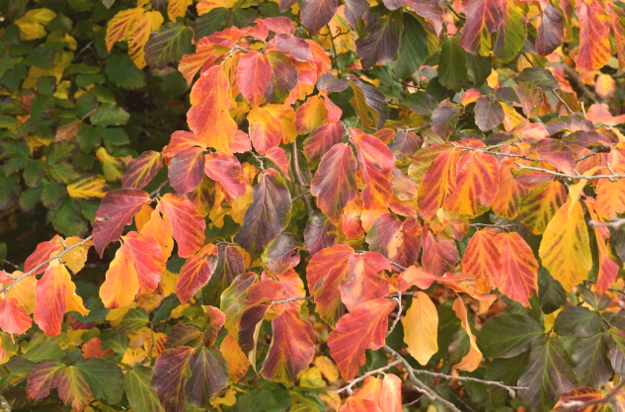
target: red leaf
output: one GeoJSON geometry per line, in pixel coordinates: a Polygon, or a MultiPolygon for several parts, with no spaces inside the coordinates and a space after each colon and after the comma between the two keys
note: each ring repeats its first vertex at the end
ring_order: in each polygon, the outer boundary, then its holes
{"type": "Polygon", "coordinates": [[[611,57],[609,18],[605,10],[606,5],[602,1],[596,0],[577,1],[575,10],[579,23],[579,52],[576,62],[579,70],[597,70],[602,68],[611,57]]]}
{"type": "Polygon", "coordinates": [[[200,184],[204,175],[204,149],[200,147],[195,147],[178,151],[171,160],[169,164],[168,172],[171,185],[179,196],[181,196],[196,189],[200,184]]]}
{"type": "Polygon", "coordinates": [[[185,372],[190,358],[193,353],[193,349],[188,347],[178,347],[180,348],[166,350],[157,358],[154,367],[154,376],[151,381],[151,385],[155,390],[157,395],[161,401],[161,404],[166,412],[183,412],[185,405],[185,383],[187,379],[185,372]]]}
{"type": "Polygon", "coordinates": [[[214,271],[217,261],[217,254],[218,250],[216,246],[212,244],[207,244],[200,249],[197,254],[188,258],[180,270],[180,274],[176,280],[176,294],[182,303],[186,303],[203,287],[207,284],[214,271]]]}
{"type": "MultiPolygon", "coordinates": [[[[39,243],[34,251],[26,260],[24,264],[24,273],[28,272],[44,261],[57,254],[62,250],[62,246],[58,240],[58,235],[51,240],[39,243]]],[[[50,263],[47,263],[39,268],[32,274],[35,275],[44,272],[48,267],[50,263]]]]}
{"type": "Polygon", "coordinates": [[[143,204],[149,204],[151,201],[148,194],[138,189],[120,189],[107,192],[98,210],[95,215],[95,221],[93,227],[93,241],[97,252],[102,258],[104,250],[109,243],[117,241],[122,233],[124,226],[132,223],[132,217],[139,212],[143,204]]]}
{"type": "Polygon", "coordinates": [[[128,163],[126,170],[122,178],[122,188],[127,189],[132,188],[141,189],[147,185],[156,175],[163,166],[163,161],[161,153],[154,151],[145,151],[139,156],[128,163]]]}
{"type": "Polygon", "coordinates": [[[274,147],[265,152],[265,157],[275,164],[288,180],[291,181],[291,178],[289,174],[289,158],[287,157],[286,150],[280,147],[274,147]]]}
{"type": "Polygon", "coordinates": [[[61,331],[61,325],[64,314],[66,310],[66,299],[68,292],[68,286],[65,280],[65,276],[70,277],[69,273],[63,264],[55,267],[49,267],[37,284],[36,289],[36,298],[34,312],[34,320],[44,332],[50,336],[57,336],[61,331]]]}
{"type": "Polygon", "coordinates": [[[353,155],[352,147],[346,144],[340,143],[333,146],[323,157],[312,182],[310,191],[313,196],[317,197],[317,205],[330,219],[334,224],[338,224],[341,216],[346,205],[355,198],[357,193],[356,178],[355,173],[358,167],[353,155]]]}
{"type": "Polygon", "coordinates": [[[45,359],[44,361],[38,362],[28,374],[27,388],[27,394],[30,399],[41,399],[49,395],[50,390],[57,387],[60,374],[65,367],[61,361],[57,359],[45,359]]]}
{"type": "Polygon", "coordinates": [[[307,28],[311,35],[317,34],[321,28],[323,28],[332,18],[336,12],[338,7],[338,3],[337,0],[304,0],[301,5],[300,13],[301,19],[305,27],[307,28]]]}
{"type": "Polygon", "coordinates": [[[462,268],[463,272],[475,275],[477,289],[484,293],[488,293],[492,288],[490,279],[499,279],[502,268],[501,257],[494,240],[498,232],[493,229],[486,228],[475,233],[469,241],[462,262],[462,268]]]}
{"type": "Polygon", "coordinates": [[[82,411],[90,404],[91,398],[91,390],[83,374],[77,367],[72,365],[65,368],[58,376],[58,395],[65,405],[71,405],[73,410],[78,412],[82,411]]]}
{"type": "Polygon", "coordinates": [[[230,197],[235,199],[246,193],[246,183],[241,164],[237,158],[233,156],[229,156],[219,153],[211,153],[205,155],[204,171],[207,176],[220,183],[226,192],[230,197]]]}
{"type": "Polygon", "coordinates": [[[198,212],[194,205],[187,198],[180,198],[173,194],[166,194],[159,203],[158,209],[166,215],[171,221],[173,232],[173,236],[178,245],[178,254],[182,257],[188,257],[194,254],[204,244],[206,223],[204,219],[198,212]]]}
{"type": "Polygon", "coordinates": [[[325,248],[332,246],[336,243],[336,234],[331,234],[330,232],[335,231],[336,227],[331,223],[323,213],[315,213],[307,222],[304,232],[304,244],[310,255],[314,255],[319,251],[325,248]]]}
{"type": "Polygon", "coordinates": [[[188,400],[194,405],[201,408],[209,409],[213,407],[211,401],[215,395],[227,386],[228,382],[227,365],[226,361],[220,352],[215,348],[199,347],[189,360],[189,367],[192,374],[185,387],[188,400]]]}
{"type": "Polygon", "coordinates": [[[429,271],[438,276],[450,271],[455,265],[459,258],[458,250],[454,241],[432,233],[429,229],[423,230],[423,248],[422,265],[429,271]]]}
{"type": "Polygon", "coordinates": [[[309,133],[323,124],[328,117],[328,111],[323,98],[319,96],[313,96],[308,98],[306,102],[299,107],[295,113],[295,130],[301,135],[309,133]]]}
{"type": "Polygon", "coordinates": [[[272,68],[268,59],[264,54],[252,51],[240,58],[237,72],[239,88],[242,94],[251,104],[256,105],[260,104],[264,99],[264,95],[272,75],[272,68]]]}
{"type": "Polygon", "coordinates": [[[453,193],[456,183],[456,165],[460,154],[455,150],[447,150],[440,153],[426,173],[419,187],[418,196],[418,204],[421,214],[425,220],[431,220],[447,198],[453,193]]]}
{"type": "Polygon", "coordinates": [[[466,51],[476,54],[487,55],[491,45],[490,36],[500,26],[503,21],[503,8],[500,0],[470,0],[464,1],[460,7],[460,12],[465,14],[466,20],[459,43],[466,51]]]}
{"type": "Polygon", "coordinates": [[[340,143],[343,137],[343,125],[339,122],[330,123],[326,122],[311,132],[309,137],[304,140],[303,147],[304,154],[309,162],[311,162],[319,159],[324,155],[336,144],[340,143]]]}
{"type": "Polygon", "coordinates": [[[564,35],[562,21],[562,15],[560,11],[549,3],[547,3],[543,10],[541,21],[541,25],[538,29],[535,45],[536,52],[542,56],[546,56],[550,54],[558,47],[562,44],[562,39],[564,35]]]}
{"type": "Polygon", "coordinates": [[[493,240],[500,254],[502,268],[500,277],[491,277],[491,284],[511,299],[519,302],[524,306],[529,307],[529,299],[533,293],[538,291],[537,280],[538,264],[531,249],[518,233],[513,232],[509,233],[500,233],[493,240]]]}
{"type": "Polygon", "coordinates": [[[264,378],[290,386],[297,380],[298,374],[302,371],[312,362],[315,351],[315,340],[312,326],[308,321],[301,319],[298,308],[286,308],[279,316],[272,320],[273,338],[265,361],[261,373],[264,378]]]}
{"type": "Polygon", "coordinates": [[[346,381],[352,380],[360,368],[366,361],[365,353],[366,349],[376,350],[382,347],[385,343],[386,332],[388,327],[388,317],[396,305],[393,302],[383,298],[379,298],[362,304],[349,313],[343,316],[337,323],[336,327],[330,334],[328,341],[332,357],[336,362],[341,374],[346,381]]]}
{"type": "Polygon", "coordinates": [[[15,297],[5,297],[0,303],[0,329],[7,333],[16,334],[22,334],[32,326],[32,321],[28,313],[15,297]]]}

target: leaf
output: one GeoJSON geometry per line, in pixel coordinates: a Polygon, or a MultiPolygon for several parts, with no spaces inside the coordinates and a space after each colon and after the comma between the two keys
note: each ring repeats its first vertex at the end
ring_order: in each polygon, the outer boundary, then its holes
{"type": "Polygon", "coordinates": [[[127,371],[124,376],[124,387],[130,406],[134,412],[164,412],[164,411],[154,391],[150,385],[150,381],[154,373],[150,368],[142,366],[134,366],[132,369],[127,371]]]}
{"type": "Polygon", "coordinates": [[[96,250],[102,258],[104,250],[109,243],[117,241],[122,233],[124,226],[132,223],[132,217],[140,210],[142,205],[150,203],[149,195],[141,190],[135,189],[120,189],[107,192],[96,214],[96,218],[93,227],[93,241],[96,250]]]}
{"type": "Polygon", "coordinates": [[[300,14],[302,22],[306,28],[307,28],[311,35],[317,34],[321,28],[328,24],[337,11],[338,5],[337,0],[303,0],[301,5],[300,14]]]}
{"type": "MultiPolygon", "coordinates": [[[[62,245],[57,240],[56,236],[53,240],[39,243],[33,253],[27,257],[24,263],[24,272],[29,272],[39,265],[53,256],[59,254],[62,250],[62,245]]],[[[38,274],[44,272],[49,267],[49,263],[46,263],[38,268],[33,274],[38,274]]]]}
{"type": "Polygon", "coordinates": [[[606,13],[602,2],[595,0],[590,0],[576,3],[575,13],[579,22],[579,53],[576,60],[576,64],[580,70],[597,70],[603,67],[611,56],[611,51],[609,39],[610,30],[609,23],[609,18],[606,13]]]}
{"type": "Polygon", "coordinates": [[[581,204],[570,200],[559,209],[547,226],[540,245],[539,253],[543,266],[551,273],[555,275],[555,279],[559,281],[567,292],[587,278],[588,272],[592,266],[592,258],[589,243],[588,231],[584,218],[584,214],[581,204]]]}
{"type": "Polygon", "coordinates": [[[65,405],[71,404],[73,411],[82,411],[90,404],[91,398],[91,390],[87,382],[79,369],[75,366],[68,366],[58,375],[58,392],[59,396],[65,405]]]}
{"type": "Polygon", "coordinates": [[[120,329],[127,331],[137,331],[146,326],[149,322],[149,315],[145,309],[139,307],[130,309],[124,317],[123,321],[119,325],[120,329]]]}
{"type": "Polygon", "coordinates": [[[519,82],[513,86],[516,94],[521,101],[523,112],[528,118],[533,118],[537,116],[539,112],[540,106],[542,106],[544,99],[542,90],[532,83],[526,82],[519,82]]]}
{"type": "Polygon", "coordinates": [[[503,16],[497,39],[494,45],[494,50],[496,57],[504,62],[508,62],[515,58],[521,49],[527,37],[527,29],[525,24],[526,16],[525,12],[517,4],[514,0],[501,0],[501,9],[503,16]]]}
{"type": "Polygon", "coordinates": [[[461,326],[469,336],[470,346],[469,351],[458,364],[454,365],[454,368],[470,372],[476,370],[482,359],[482,354],[477,345],[475,336],[474,336],[469,324],[467,315],[467,311],[461,298],[459,297],[455,299],[452,307],[458,317],[461,321],[461,326]]]}
{"type": "Polygon", "coordinates": [[[539,87],[545,91],[552,91],[557,88],[559,88],[559,83],[553,76],[549,70],[541,68],[535,67],[530,67],[524,69],[517,77],[517,81],[522,82],[528,82],[532,83],[536,86],[539,87]]]}
{"type": "Polygon", "coordinates": [[[209,244],[204,246],[194,255],[188,258],[180,270],[180,274],[176,280],[176,294],[182,303],[186,303],[202,288],[208,283],[215,269],[217,262],[218,249],[215,245],[209,244]]]}
{"type": "Polygon", "coordinates": [[[597,312],[587,309],[589,308],[573,306],[564,309],[563,311],[559,312],[554,324],[554,331],[559,335],[575,335],[581,337],[589,337],[598,333],[601,331],[602,321],[597,312]]]}
{"type": "Polygon", "coordinates": [[[567,403],[574,402],[591,402],[591,405],[584,407],[583,412],[597,412],[603,409],[601,404],[604,396],[601,390],[584,386],[580,386],[563,393],[560,397],[560,399],[553,410],[557,410],[567,406],[567,403]]]}
{"type": "Polygon", "coordinates": [[[0,175],[0,183],[2,183],[0,186],[0,211],[4,211],[9,209],[14,203],[17,198],[21,192],[21,188],[19,182],[19,178],[18,174],[12,174],[7,177],[3,171],[0,175]]]}
{"type": "Polygon", "coordinates": [[[493,189],[499,187],[499,180],[500,176],[499,163],[492,155],[476,151],[472,151],[471,153],[461,157],[455,166],[456,173],[455,180],[455,187],[452,194],[445,200],[444,204],[445,208],[466,216],[473,217],[479,214],[479,205],[487,207],[491,205],[497,194],[493,189]]]}
{"type": "MultiPolygon", "coordinates": [[[[123,89],[132,90],[140,89],[146,85],[144,73],[139,69],[135,65],[128,55],[113,55],[107,59],[104,71],[108,80],[109,80],[118,86],[123,89]]],[[[100,133],[104,135],[107,131],[106,129],[104,130],[100,130],[100,133]]],[[[79,113],[79,117],[83,117],[79,113]]]]}
{"type": "Polygon", "coordinates": [[[205,164],[204,149],[200,147],[195,147],[187,149],[181,150],[170,160],[168,172],[170,184],[180,197],[196,189],[200,184],[204,176],[204,168],[205,164]]]}
{"type": "Polygon", "coordinates": [[[491,290],[495,282],[500,279],[502,270],[501,256],[494,239],[498,232],[490,228],[486,228],[475,233],[470,239],[465,251],[462,261],[462,272],[474,274],[476,279],[476,286],[480,292],[487,293],[491,290]]]}
{"type": "Polygon", "coordinates": [[[456,165],[459,158],[459,153],[455,150],[448,150],[440,153],[425,174],[419,187],[418,198],[418,205],[420,213],[426,221],[432,219],[445,200],[453,193],[455,186],[456,165]]]}
{"type": "Polygon", "coordinates": [[[141,189],[151,182],[158,172],[163,166],[163,162],[161,153],[154,151],[145,151],[139,156],[128,163],[126,171],[122,178],[122,187],[125,189],[141,189]]]}
{"type": "Polygon", "coordinates": [[[406,313],[406,316],[401,320],[404,327],[404,341],[408,346],[409,353],[423,366],[427,365],[430,359],[438,350],[438,314],[435,305],[425,292],[418,291],[413,299],[412,304],[406,313]]]}
{"type": "Polygon", "coordinates": [[[229,155],[238,150],[235,141],[235,134],[238,128],[228,111],[230,106],[229,90],[230,86],[228,78],[220,66],[213,66],[204,73],[192,88],[190,96],[191,108],[187,114],[187,120],[190,128],[196,135],[197,140],[208,146],[213,147],[219,152],[229,155]]]}
{"type": "Polygon", "coordinates": [[[492,279],[492,284],[511,299],[519,302],[524,306],[529,307],[529,299],[534,293],[538,291],[537,276],[538,272],[538,264],[531,249],[519,234],[514,232],[508,233],[500,233],[494,238],[494,242],[500,254],[501,269],[500,276],[492,279]]]}
{"type": "Polygon", "coordinates": [[[28,379],[26,388],[28,396],[33,399],[41,399],[49,395],[51,389],[56,388],[58,385],[59,378],[65,366],[59,359],[45,359],[34,366],[32,370],[28,374],[28,379]]]}
{"type": "Polygon", "coordinates": [[[520,396],[521,400],[532,410],[545,410],[552,407],[556,402],[561,394],[575,387],[576,381],[567,355],[560,343],[549,340],[549,341],[537,343],[531,351],[529,364],[522,376],[520,378],[518,384],[529,388],[529,390],[521,391],[520,396]]]}
{"type": "Polygon", "coordinates": [[[162,211],[170,220],[173,228],[173,236],[178,245],[178,254],[182,257],[188,257],[195,253],[203,245],[205,237],[204,232],[206,227],[206,223],[193,204],[186,198],[181,198],[173,194],[165,194],[159,203],[158,210],[162,211]]]}
{"type": "Polygon", "coordinates": [[[100,289],[100,296],[106,308],[114,308],[128,306],[135,298],[142,294],[154,291],[158,285],[162,273],[165,269],[165,259],[160,246],[154,238],[145,236],[137,232],[131,232],[127,235],[122,237],[122,247],[118,249],[112,262],[106,274],[106,279],[100,289]]]}
{"type": "Polygon", "coordinates": [[[386,213],[381,215],[376,219],[368,233],[365,240],[369,245],[369,250],[381,254],[391,261],[402,266],[410,266],[416,263],[418,259],[422,244],[421,236],[422,228],[416,220],[409,218],[402,222],[396,215],[390,213],[386,213]]]}
{"type": "Polygon", "coordinates": [[[107,26],[106,37],[106,47],[109,53],[115,42],[125,40],[130,35],[132,31],[131,29],[134,22],[144,13],[144,9],[140,7],[124,10],[117,13],[109,22],[107,26]]]}
{"type": "Polygon", "coordinates": [[[106,401],[112,404],[120,403],[122,397],[123,375],[119,367],[115,365],[98,358],[91,358],[78,361],[75,367],[82,373],[93,393],[94,398],[106,401]]]}
{"type": "Polygon", "coordinates": [[[467,77],[467,67],[465,53],[455,37],[447,37],[443,43],[439,58],[438,78],[441,85],[459,93],[462,89],[467,77]]]}
{"type": "Polygon", "coordinates": [[[192,375],[188,380],[185,387],[186,392],[189,402],[198,407],[203,408],[212,408],[211,400],[218,393],[227,386],[228,382],[227,364],[221,353],[215,348],[209,348],[200,346],[191,356],[189,360],[189,368],[192,375]]]}
{"type": "Polygon", "coordinates": [[[353,155],[353,149],[347,144],[340,143],[335,145],[323,156],[317,172],[314,177],[311,184],[311,194],[317,198],[317,205],[329,218],[333,223],[338,224],[343,213],[345,206],[355,198],[357,193],[356,178],[355,173],[358,167],[355,159],[353,155]]]}
{"type": "Polygon", "coordinates": [[[615,327],[610,327],[607,332],[604,338],[609,349],[608,356],[613,369],[616,374],[621,375],[625,375],[625,332],[615,327]]]}
{"type": "Polygon", "coordinates": [[[263,377],[270,380],[283,383],[288,386],[292,386],[297,379],[299,374],[312,362],[315,351],[315,341],[312,324],[300,317],[299,310],[295,308],[286,308],[279,316],[272,320],[273,337],[266,360],[261,371],[263,377]]]}
{"type": "Polygon", "coordinates": [[[542,56],[546,56],[552,53],[555,49],[561,45],[564,34],[562,22],[563,18],[561,12],[556,8],[550,4],[546,4],[542,12],[541,24],[538,30],[535,44],[535,48],[538,54],[542,56]]]}
{"type": "Polygon", "coordinates": [[[5,297],[0,303],[0,327],[4,332],[14,334],[21,334],[28,330],[32,325],[32,321],[28,313],[15,297],[5,297]]]}
{"type": "Polygon", "coordinates": [[[362,82],[355,76],[351,74],[349,83],[355,96],[350,101],[354,106],[360,119],[363,129],[367,129],[374,124],[377,130],[381,129],[385,123],[388,117],[388,104],[385,95],[374,87],[362,82]]]}
{"type": "Polygon", "coordinates": [[[386,332],[388,325],[388,316],[394,308],[394,302],[380,298],[365,302],[337,321],[336,328],[330,333],[328,344],[332,358],[335,360],[343,378],[348,381],[354,378],[360,368],[365,362],[365,349],[377,350],[384,345],[386,332]]]}
{"type": "Polygon", "coordinates": [[[187,378],[185,371],[189,362],[190,358],[193,353],[193,348],[183,346],[178,348],[165,350],[157,359],[154,368],[154,375],[151,381],[151,385],[154,389],[161,402],[161,404],[166,412],[183,412],[185,405],[185,385],[187,378]]]}
{"type": "Polygon", "coordinates": [[[505,116],[502,105],[498,102],[492,101],[489,97],[485,96],[477,99],[477,102],[475,108],[475,123],[483,132],[489,131],[501,124],[504,120],[505,116]]]}
{"type": "Polygon", "coordinates": [[[541,267],[538,273],[538,280],[539,292],[538,290],[539,301],[542,311],[546,314],[552,313],[563,305],[566,301],[566,293],[559,282],[554,279],[545,268],[541,267]]]}
{"type": "Polygon", "coordinates": [[[89,199],[90,198],[102,198],[106,195],[105,191],[107,188],[105,179],[101,177],[92,175],[85,175],[66,186],[67,194],[73,198],[89,199]]]}
{"type": "Polygon", "coordinates": [[[422,265],[429,271],[438,277],[451,270],[455,265],[459,259],[457,247],[453,240],[443,236],[436,235],[428,229],[423,232],[423,244],[422,265]]]}
{"type": "Polygon", "coordinates": [[[522,199],[519,213],[522,223],[528,227],[533,234],[542,234],[558,209],[566,202],[567,195],[564,187],[559,181],[554,181],[537,186],[533,189],[522,199]]]}
{"type": "MultiPolygon", "coordinates": [[[[356,43],[358,56],[360,57],[363,68],[368,68],[372,67],[377,63],[383,63],[392,60],[398,51],[402,17],[401,11],[395,11],[385,15],[378,12],[374,18],[374,22],[367,25],[363,33],[356,43]]],[[[367,15],[372,14],[371,10],[368,10],[367,15]]]]}
{"type": "Polygon", "coordinates": [[[220,183],[229,196],[235,199],[246,194],[246,185],[244,173],[241,165],[237,158],[233,156],[229,156],[219,153],[210,153],[205,155],[204,171],[207,176],[220,183]]]}
{"type": "Polygon", "coordinates": [[[235,242],[245,249],[254,254],[261,254],[272,240],[286,227],[291,209],[291,199],[289,191],[275,170],[271,169],[259,177],[260,182],[253,190],[253,203],[245,212],[243,225],[235,238],[235,242]]]}
{"type": "Polygon", "coordinates": [[[262,258],[263,266],[271,273],[275,275],[279,275],[298,265],[300,261],[299,249],[302,247],[299,237],[291,233],[281,233],[270,243],[263,253],[262,258]]]}
{"type": "Polygon", "coordinates": [[[129,37],[129,44],[128,53],[131,58],[137,67],[141,69],[146,66],[144,47],[148,40],[152,31],[157,30],[163,24],[163,17],[161,13],[156,11],[146,11],[145,13],[136,19],[131,28],[132,33],[129,37]]]}
{"type": "MultiPolygon", "coordinates": [[[[270,149],[278,146],[283,143],[289,143],[293,141],[297,135],[295,128],[295,113],[290,105],[268,104],[262,107],[253,107],[247,117],[249,124],[249,131],[255,150],[262,155],[266,155],[270,149]]],[[[305,103],[300,108],[306,105],[305,103]]]]}
{"type": "Polygon", "coordinates": [[[319,96],[312,96],[303,104],[298,108],[295,114],[295,131],[299,134],[307,134],[322,125],[328,116],[328,112],[325,99],[319,96]]]}
{"type": "Polygon", "coordinates": [[[316,213],[311,216],[306,225],[304,232],[304,246],[312,256],[322,249],[335,245],[336,235],[329,232],[336,230],[334,226],[324,214],[320,213],[316,213]]]}
{"type": "Polygon", "coordinates": [[[217,265],[211,278],[208,284],[205,288],[205,295],[208,299],[208,303],[216,305],[219,304],[221,294],[232,282],[238,275],[245,273],[245,269],[244,259],[238,248],[227,245],[220,245],[218,249],[218,258],[217,265]]]}
{"type": "Polygon", "coordinates": [[[397,60],[395,64],[394,71],[400,78],[405,78],[409,77],[417,71],[423,64],[429,55],[429,47],[426,30],[419,21],[406,12],[403,16],[403,21],[402,30],[400,36],[399,48],[397,56],[397,60]]]}
{"type": "Polygon", "coordinates": [[[256,105],[260,104],[264,99],[264,95],[271,79],[272,69],[270,62],[264,54],[253,51],[244,55],[239,61],[237,75],[238,83],[241,93],[251,104],[256,105]]]}
{"type": "Polygon", "coordinates": [[[55,267],[49,267],[37,284],[36,291],[36,298],[34,312],[34,320],[43,331],[50,336],[57,336],[61,331],[61,327],[62,319],[67,307],[68,284],[66,283],[70,277],[69,273],[64,265],[59,265],[55,267]]]}
{"type": "Polygon", "coordinates": [[[463,2],[459,11],[465,14],[466,20],[459,43],[467,52],[484,56],[488,55],[491,49],[491,35],[502,24],[504,17],[503,8],[501,4],[501,0],[472,0],[463,2]]]}
{"type": "MultiPolygon", "coordinates": [[[[179,23],[175,23],[175,19],[170,18],[171,22],[166,24],[165,26],[151,34],[149,39],[145,45],[145,60],[148,66],[161,70],[165,68],[168,64],[180,61],[183,55],[190,52],[191,48],[192,32],[189,28],[184,25],[179,23]]],[[[170,0],[168,6],[168,14],[171,10],[171,6],[177,2],[170,0]]],[[[186,12],[186,7],[183,7],[183,13],[186,12]]]]}
{"type": "Polygon", "coordinates": [[[499,316],[485,324],[480,331],[477,338],[477,342],[485,357],[501,358],[511,358],[520,354],[530,349],[544,338],[544,329],[542,325],[534,320],[524,315],[507,313],[499,316]]]}
{"type": "Polygon", "coordinates": [[[608,352],[607,346],[604,342],[603,333],[599,333],[587,338],[578,337],[573,343],[571,349],[571,354],[573,362],[575,375],[579,384],[598,387],[603,385],[609,380],[613,373],[610,363],[607,356],[608,352]]]}

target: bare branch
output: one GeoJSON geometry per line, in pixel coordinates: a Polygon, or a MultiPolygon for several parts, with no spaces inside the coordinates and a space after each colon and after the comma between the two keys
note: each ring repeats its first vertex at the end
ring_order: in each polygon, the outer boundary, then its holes
{"type": "Polygon", "coordinates": [[[449,380],[465,381],[478,383],[489,386],[496,386],[501,388],[507,390],[510,397],[516,398],[516,391],[521,390],[528,390],[529,388],[525,387],[511,386],[499,381],[492,381],[484,380],[472,377],[460,376],[454,376],[441,373],[424,370],[415,369],[414,372],[416,374],[422,374],[449,380]]]}
{"type": "Polygon", "coordinates": [[[278,301],[273,301],[272,300],[271,305],[288,303],[289,302],[303,300],[311,300],[311,297],[292,297],[294,298],[289,298],[284,300],[278,301]]]}
{"type": "Polygon", "coordinates": [[[351,380],[343,387],[333,392],[334,394],[338,394],[345,391],[350,395],[352,394],[352,387],[356,384],[362,381],[367,377],[383,372],[397,365],[402,363],[401,360],[395,360],[385,366],[372,371],[367,372],[361,376],[351,380]]]}
{"type": "Polygon", "coordinates": [[[625,225],[625,218],[618,218],[612,221],[603,222],[599,222],[594,220],[589,220],[589,224],[593,226],[602,226],[609,227],[615,229],[619,229],[620,227],[625,225]]]}
{"type": "Polygon", "coordinates": [[[159,185],[155,190],[149,193],[150,198],[154,199],[155,198],[160,197],[160,192],[168,183],[169,185],[169,179],[167,179],[159,185]]]}
{"type": "Polygon", "coordinates": [[[445,407],[453,412],[461,412],[457,407],[450,402],[443,398],[437,394],[428,386],[416,377],[413,369],[406,359],[390,347],[385,345],[383,348],[386,352],[390,354],[402,364],[408,373],[410,379],[415,385],[415,389],[429,397],[431,399],[439,403],[445,407]]]}
{"type": "Polygon", "coordinates": [[[392,299],[398,303],[397,317],[396,318],[389,329],[386,335],[387,337],[392,333],[399,321],[400,321],[403,310],[402,299],[402,295],[401,291],[397,291],[397,297],[392,299]]]}
{"type": "Polygon", "coordinates": [[[533,166],[523,165],[516,162],[514,164],[523,169],[532,170],[541,172],[555,176],[564,178],[582,180],[582,179],[589,180],[612,179],[621,179],[625,178],[625,175],[621,174],[603,175],[599,175],[587,176],[579,174],[571,175],[546,169],[535,167],[533,166]]]}
{"type": "Polygon", "coordinates": [[[510,144],[511,143],[505,143],[487,147],[481,148],[476,148],[468,146],[464,146],[458,145],[453,142],[450,142],[453,147],[464,150],[475,151],[490,154],[494,156],[501,156],[513,158],[518,158],[531,161],[539,160],[524,155],[508,153],[496,152],[491,152],[490,150],[498,148],[502,146],[510,144]]]}

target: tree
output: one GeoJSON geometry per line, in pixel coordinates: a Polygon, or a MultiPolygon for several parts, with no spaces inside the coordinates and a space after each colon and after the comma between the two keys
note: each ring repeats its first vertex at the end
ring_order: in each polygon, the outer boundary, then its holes
{"type": "Polygon", "coordinates": [[[23,262],[9,238],[0,284],[0,389],[12,409],[62,406],[79,411],[117,410],[182,412],[186,410],[265,411],[525,410],[530,411],[624,409],[625,313],[622,308],[625,249],[625,167],[622,71],[625,64],[625,12],[622,3],[605,0],[566,2],[500,0],[367,2],[362,0],[244,1],[41,1],[36,4],[13,0],[3,7],[1,83],[3,99],[0,207],[18,218],[41,209],[59,235],[44,236],[23,262]]]}

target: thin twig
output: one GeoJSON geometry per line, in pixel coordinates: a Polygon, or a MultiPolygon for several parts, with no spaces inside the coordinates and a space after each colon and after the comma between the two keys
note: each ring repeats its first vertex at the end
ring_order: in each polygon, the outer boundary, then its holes
{"type": "Polygon", "coordinates": [[[603,398],[586,401],[580,401],[560,402],[560,408],[554,409],[560,412],[571,411],[580,411],[585,410],[589,406],[607,403],[625,386],[625,379],[621,379],[621,381],[607,394],[603,398]]]}
{"type": "Polygon", "coordinates": [[[457,376],[449,375],[441,373],[424,370],[415,369],[414,372],[416,374],[422,374],[430,376],[449,380],[453,380],[473,382],[478,383],[489,386],[496,386],[507,390],[510,397],[516,398],[516,390],[528,390],[529,388],[525,387],[511,386],[499,381],[493,381],[483,380],[478,378],[463,376],[457,376]]]}
{"type": "Polygon", "coordinates": [[[294,202],[299,199],[311,193],[309,192],[311,191],[307,190],[292,198],[292,202],[294,202]]]}
{"type": "Polygon", "coordinates": [[[476,223],[472,223],[468,226],[473,227],[489,227],[498,228],[502,229],[507,230],[511,227],[515,227],[519,225],[515,223],[507,224],[500,225],[498,224],[476,223]]]}
{"type": "Polygon", "coordinates": [[[338,394],[342,392],[347,391],[351,396],[352,391],[352,387],[356,384],[362,381],[366,378],[370,376],[378,374],[387,370],[403,362],[400,360],[395,360],[385,366],[366,373],[361,376],[351,380],[343,387],[333,392],[334,394],[338,394]]]}
{"type": "MultiPolygon", "coordinates": [[[[306,186],[300,171],[299,167],[297,149],[297,142],[295,138],[292,143],[292,150],[291,157],[293,173],[301,194],[304,194],[306,186]]],[[[307,211],[309,218],[314,215],[314,211],[311,204],[309,199],[307,196],[303,196],[303,200],[306,206],[307,211]]]]}
{"type": "Polygon", "coordinates": [[[266,170],[264,166],[264,163],[261,157],[256,154],[252,151],[248,152],[253,156],[259,165],[259,169],[264,173],[266,172],[266,170]]]}
{"type": "Polygon", "coordinates": [[[150,198],[155,198],[160,197],[160,191],[169,183],[169,179],[168,179],[163,182],[153,191],[149,193],[150,198]]]}
{"type": "Polygon", "coordinates": [[[389,329],[386,335],[387,337],[392,333],[399,321],[400,321],[403,310],[402,299],[402,295],[401,291],[397,291],[397,297],[392,300],[395,300],[398,304],[397,316],[396,318],[389,329]]]}
{"type": "Polygon", "coordinates": [[[451,4],[447,4],[448,9],[460,20],[466,20],[466,18],[462,16],[453,8],[451,4]]]}
{"type": "Polygon", "coordinates": [[[560,89],[554,89],[552,92],[559,101],[564,104],[567,109],[568,109],[569,113],[573,114],[574,112],[568,104],[557,92],[560,89]]]}
{"type": "MultiPolygon", "coordinates": [[[[494,156],[501,156],[513,158],[520,158],[525,160],[534,161],[539,160],[524,155],[508,153],[496,152],[490,152],[491,149],[497,148],[502,146],[501,144],[499,145],[481,148],[477,148],[468,146],[464,146],[458,145],[453,142],[450,142],[453,147],[464,150],[476,151],[478,152],[490,154],[494,156]]],[[[503,145],[509,144],[508,142],[503,145]]]]}
{"type": "Polygon", "coordinates": [[[337,71],[338,76],[340,79],[341,75],[341,72],[339,68],[338,63],[337,57],[338,55],[336,47],[334,42],[334,38],[331,33],[331,29],[329,25],[330,24],[326,24],[326,27],[329,33],[333,51],[334,61],[337,71]]]}
{"type": "Polygon", "coordinates": [[[598,96],[590,90],[581,82],[577,73],[571,68],[567,64],[562,64],[563,71],[566,75],[577,87],[585,97],[593,103],[597,102],[602,100],[598,96]]]}
{"type": "Polygon", "coordinates": [[[56,259],[60,259],[64,255],[75,248],[79,247],[83,245],[93,239],[93,235],[91,235],[79,242],[70,246],[58,254],[42,262],[37,265],[32,269],[16,278],[7,287],[0,290],[0,293],[6,293],[16,284],[23,279],[36,273],[39,268],[56,259]]]}
{"type": "Polygon", "coordinates": [[[609,227],[614,229],[618,229],[622,226],[625,225],[625,218],[619,218],[614,220],[606,222],[599,222],[594,220],[590,220],[589,223],[592,226],[602,226],[609,227]]]}
{"type": "Polygon", "coordinates": [[[461,412],[457,407],[450,402],[443,398],[437,394],[428,386],[416,377],[413,369],[406,359],[390,347],[386,345],[383,348],[384,350],[396,359],[403,365],[407,372],[411,381],[416,385],[415,389],[429,397],[430,399],[439,403],[445,407],[453,412],[461,412]]]}
{"type": "Polygon", "coordinates": [[[284,300],[278,301],[273,301],[272,300],[271,305],[288,303],[289,302],[303,300],[311,300],[311,297],[292,297],[294,298],[289,298],[284,300]]]}
{"type": "Polygon", "coordinates": [[[532,166],[524,165],[515,162],[514,164],[518,166],[519,168],[524,169],[532,170],[541,172],[555,176],[571,179],[576,179],[581,180],[583,179],[588,180],[611,179],[621,179],[625,178],[625,175],[621,174],[603,175],[599,175],[587,176],[579,174],[573,175],[566,174],[532,166]]]}

